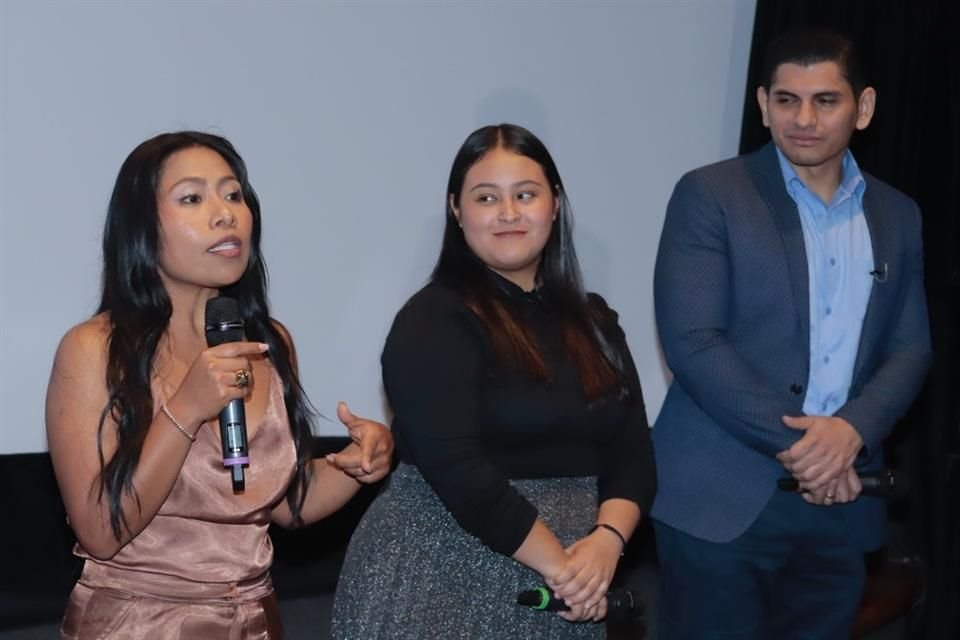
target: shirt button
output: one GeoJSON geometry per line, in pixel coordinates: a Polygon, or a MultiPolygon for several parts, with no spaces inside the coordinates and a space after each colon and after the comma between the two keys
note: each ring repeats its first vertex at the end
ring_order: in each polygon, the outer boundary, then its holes
{"type": "Polygon", "coordinates": [[[825,401],[821,406],[821,410],[824,412],[826,412],[828,407],[828,405],[825,401]]]}
{"type": "Polygon", "coordinates": [[[828,356],[826,356],[823,358],[823,362],[827,364],[829,364],[830,360],[830,357],[828,356]]]}
{"type": "Polygon", "coordinates": [[[828,316],[832,314],[832,309],[831,307],[827,307],[825,311],[826,315],[828,315],[828,316]]]}
{"type": "Polygon", "coordinates": [[[831,266],[835,266],[836,264],[836,260],[835,258],[831,258],[829,262],[831,266]]]}

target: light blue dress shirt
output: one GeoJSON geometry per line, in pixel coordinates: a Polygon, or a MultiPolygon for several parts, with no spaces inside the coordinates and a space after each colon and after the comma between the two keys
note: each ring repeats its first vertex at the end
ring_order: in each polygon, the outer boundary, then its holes
{"type": "Polygon", "coordinates": [[[863,210],[864,179],[850,151],[843,157],[841,182],[831,201],[826,203],[805,185],[789,162],[778,149],[777,152],[787,191],[796,204],[799,212],[808,263],[810,314],[810,369],[803,409],[806,415],[830,416],[843,406],[848,397],[865,314],[873,283],[874,259],[869,230],[863,210]]]}

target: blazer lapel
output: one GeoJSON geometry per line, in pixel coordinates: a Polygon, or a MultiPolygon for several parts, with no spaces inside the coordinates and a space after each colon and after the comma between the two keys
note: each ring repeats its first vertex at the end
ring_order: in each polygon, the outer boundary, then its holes
{"type": "MultiPolygon", "coordinates": [[[[893,245],[895,232],[891,222],[885,221],[883,205],[875,198],[875,191],[869,188],[872,178],[865,175],[866,187],[863,197],[864,215],[869,232],[873,254],[873,262],[876,273],[872,281],[870,294],[863,322],[853,374],[853,380],[857,381],[864,365],[866,356],[873,352],[872,345],[880,330],[879,322],[884,318],[884,314],[878,311],[878,287],[889,286],[884,284],[890,276],[890,262],[897,248],[893,245]]],[[[895,269],[900,265],[894,265],[895,269]]]]}
{"type": "MultiPolygon", "coordinates": [[[[796,302],[800,335],[810,336],[809,285],[809,275],[807,257],[799,215],[796,205],[786,190],[775,149],[775,145],[771,142],[750,157],[749,162],[756,187],[765,202],[778,229],[783,243],[784,253],[788,266],[791,290],[796,302]]],[[[809,339],[805,343],[805,362],[809,362],[809,339]]]]}

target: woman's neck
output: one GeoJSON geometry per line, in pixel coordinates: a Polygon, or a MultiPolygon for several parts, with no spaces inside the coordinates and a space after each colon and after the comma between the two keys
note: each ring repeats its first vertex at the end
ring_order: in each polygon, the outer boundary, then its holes
{"type": "Polygon", "coordinates": [[[168,326],[167,332],[173,352],[177,354],[185,349],[196,352],[198,344],[201,350],[206,347],[205,320],[207,302],[219,295],[219,291],[215,289],[192,287],[188,289],[180,287],[168,287],[167,291],[171,304],[172,311],[168,326]]]}

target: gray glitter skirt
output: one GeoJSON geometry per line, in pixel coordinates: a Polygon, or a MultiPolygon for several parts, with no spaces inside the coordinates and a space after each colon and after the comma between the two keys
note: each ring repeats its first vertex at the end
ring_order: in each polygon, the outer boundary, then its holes
{"type": "MultiPolygon", "coordinates": [[[[332,636],[337,640],[383,639],[398,640],[462,639],[473,640],[542,639],[606,639],[605,623],[569,623],[554,613],[536,611],[516,604],[516,593],[542,585],[542,578],[533,570],[489,548],[461,528],[414,466],[400,464],[363,518],[351,539],[337,588],[332,621],[332,636]]],[[[538,508],[540,516],[565,546],[584,536],[595,521],[597,509],[596,477],[511,480],[519,492],[538,508]]]]}

